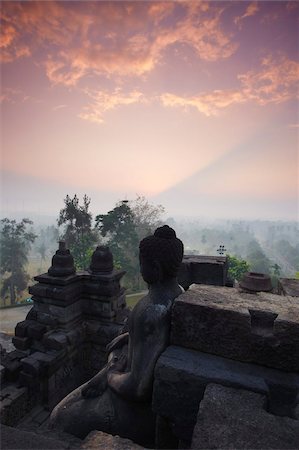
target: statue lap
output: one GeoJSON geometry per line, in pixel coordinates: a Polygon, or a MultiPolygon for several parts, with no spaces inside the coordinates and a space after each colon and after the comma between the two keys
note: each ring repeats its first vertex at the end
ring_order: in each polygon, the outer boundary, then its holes
{"type": "Polygon", "coordinates": [[[86,386],[87,382],[66,396],[53,411],[51,417],[51,426],[84,439],[91,430],[99,430],[113,435],[117,434],[128,438],[137,442],[144,442],[144,445],[152,446],[155,426],[155,417],[151,410],[151,404],[140,402],[134,402],[123,399],[107,387],[101,396],[93,398],[84,398],[81,393],[82,389],[86,386]]]}

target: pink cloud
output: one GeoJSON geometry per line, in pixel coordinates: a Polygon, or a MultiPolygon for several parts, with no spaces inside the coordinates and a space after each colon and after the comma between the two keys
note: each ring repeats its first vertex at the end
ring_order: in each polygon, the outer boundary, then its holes
{"type": "Polygon", "coordinates": [[[139,103],[145,103],[146,99],[142,93],[138,91],[133,91],[128,93],[124,93],[119,89],[115,89],[113,92],[95,91],[86,90],[86,93],[92,100],[90,104],[84,107],[83,111],[79,114],[79,118],[100,124],[104,122],[103,116],[106,111],[112,110],[120,106],[126,106],[139,103]]]}
{"type": "Polygon", "coordinates": [[[278,104],[294,98],[298,98],[299,68],[299,63],[288,59],[287,57],[280,55],[276,61],[272,56],[263,59],[259,70],[247,72],[238,76],[241,85],[238,89],[222,90],[215,90],[198,95],[188,97],[184,97],[168,93],[162,94],[160,98],[163,105],[170,107],[184,107],[182,108],[194,107],[200,112],[208,116],[217,115],[221,110],[225,109],[234,104],[240,104],[251,101],[263,106],[271,103],[278,104]]]}
{"type": "Polygon", "coordinates": [[[11,88],[7,87],[3,89],[2,89],[0,97],[0,103],[5,102],[13,104],[27,101],[28,100],[34,100],[33,98],[27,95],[20,89],[16,88],[11,88]]]}
{"type": "Polygon", "coordinates": [[[5,47],[4,62],[10,62],[22,56],[36,55],[37,50],[42,48],[48,57],[44,63],[47,75],[53,84],[74,85],[86,75],[90,73],[107,75],[138,76],[148,73],[154,69],[163,57],[163,53],[169,46],[183,43],[193,48],[200,59],[212,61],[230,57],[238,47],[232,40],[232,35],[221,30],[221,16],[223,9],[203,2],[180,2],[176,4],[172,2],[85,2],[6,2],[2,17],[6,31],[4,35],[5,47]],[[174,11],[179,4],[182,12],[179,18],[175,16],[174,11]],[[24,47],[24,36],[26,36],[26,44],[24,47]],[[168,23],[163,19],[169,19],[168,23]]]}
{"type": "Polygon", "coordinates": [[[250,3],[247,7],[244,14],[241,16],[239,16],[235,17],[234,21],[236,25],[238,25],[241,29],[241,22],[248,17],[251,17],[255,15],[259,10],[258,2],[257,1],[253,1],[255,2],[250,3]]]}

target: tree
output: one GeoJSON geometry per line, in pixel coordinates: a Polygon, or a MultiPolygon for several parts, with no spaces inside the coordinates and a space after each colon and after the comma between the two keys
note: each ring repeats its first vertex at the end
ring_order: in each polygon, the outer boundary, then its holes
{"type": "Polygon", "coordinates": [[[79,200],[76,194],[71,200],[68,194],[64,200],[65,207],[59,211],[58,226],[65,225],[65,228],[61,238],[66,241],[66,245],[70,250],[74,258],[74,261],[77,269],[82,269],[86,268],[89,262],[93,247],[97,240],[96,232],[92,227],[92,215],[89,211],[90,199],[87,195],[84,195],[83,200],[83,205],[79,205],[79,200]]]}
{"type": "Polygon", "coordinates": [[[28,254],[36,236],[33,232],[27,229],[28,225],[32,225],[34,223],[25,217],[22,221],[18,223],[14,220],[10,220],[7,218],[1,220],[0,237],[1,253],[0,272],[4,277],[0,295],[6,298],[9,293],[11,304],[15,304],[18,295],[25,290],[30,277],[25,270],[25,266],[28,261],[28,254]]]}
{"type": "Polygon", "coordinates": [[[138,237],[139,241],[144,238],[144,237],[153,233],[157,227],[161,225],[161,215],[165,212],[165,208],[161,205],[153,205],[143,196],[138,195],[136,199],[128,202],[133,215],[133,220],[138,237]]]}
{"type": "Polygon", "coordinates": [[[269,274],[270,272],[270,265],[271,265],[270,261],[266,256],[258,242],[254,240],[249,243],[248,248],[247,259],[251,266],[251,269],[256,272],[264,273],[269,274]]]}
{"type": "Polygon", "coordinates": [[[276,263],[274,263],[274,264],[270,266],[271,272],[271,281],[274,288],[277,288],[278,282],[278,280],[281,275],[281,267],[276,263]]]}
{"type": "Polygon", "coordinates": [[[146,236],[153,233],[156,227],[161,224],[160,217],[164,210],[162,205],[154,205],[148,202],[146,198],[141,196],[137,196],[136,200],[131,201],[125,200],[117,203],[114,209],[105,214],[96,216],[96,225],[102,235],[105,239],[113,254],[116,266],[122,268],[127,271],[125,281],[131,291],[140,290],[144,286],[141,278],[139,269],[138,248],[140,240],[146,236]]]}
{"type": "Polygon", "coordinates": [[[281,272],[281,267],[276,263],[272,265],[271,268],[273,272],[273,275],[278,278],[280,276],[281,272]]]}
{"type": "Polygon", "coordinates": [[[111,251],[113,252],[115,267],[122,268],[127,271],[126,279],[132,289],[134,289],[136,282],[135,277],[138,264],[138,237],[134,221],[134,215],[127,201],[122,201],[117,204],[114,209],[105,214],[96,216],[95,222],[102,236],[106,239],[111,251]]]}
{"type": "Polygon", "coordinates": [[[46,259],[46,245],[44,240],[38,245],[37,250],[40,256],[40,272],[42,269],[42,264],[46,259]]]}
{"type": "Polygon", "coordinates": [[[237,257],[229,255],[226,255],[228,259],[228,268],[229,266],[228,273],[229,277],[233,280],[238,280],[238,281],[243,277],[244,273],[248,272],[250,270],[250,266],[248,262],[242,259],[238,259],[237,257]]]}

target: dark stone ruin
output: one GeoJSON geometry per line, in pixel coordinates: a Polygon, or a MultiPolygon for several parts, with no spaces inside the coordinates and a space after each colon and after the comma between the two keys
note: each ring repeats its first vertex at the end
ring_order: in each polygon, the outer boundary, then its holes
{"type": "Polygon", "coordinates": [[[106,356],[105,346],[121,332],[127,313],[124,288],[120,287],[120,281],[125,272],[114,269],[112,255],[109,249],[97,248],[92,257],[91,265],[89,271],[75,272],[72,255],[65,248],[64,243],[59,243],[59,249],[54,256],[48,273],[35,277],[36,283],[30,290],[34,304],[24,321],[17,324],[13,341],[17,350],[7,354],[1,361],[5,372],[1,398],[5,399],[2,405],[2,423],[13,425],[35,406],[41,404],[50,410],[73,389],[89,379],[104,365],[106,356]]]}
{"type": "Polygon", "coordinates": [[[228,265],[227,258],[222,256],[189,255],[184,255],[182,263],[178,275],[178,283],[186,290],[193,284],[201,284],[223,286],[232,284],[228,277],[228,265]]]}
{"type": "MultiPolygon", "coordinates": [[[[227,287],[232,284],[227,278],[227,262],[225,257],[188,256],[183,259],[178,276],[179,283],[188,290],[175,299],[170,310],[171,323],[169,341],[155,363],[150,401],[150,406],[155,418],[154,448],[229,449],[299,449],[299,280],[281,279],[278,284],[278,294],[248,287],[227,287]]],[[[118,437],[95,430],[82,440],[64,432],[48,431],[49,413],[71,391],[86,382],[105,366],[107,360],[106,347],[114,338],[127,331],[126,319],[129,313],[126,307],[124,290],[119,283],[125,272],[114,270],[112,256],[108,249],[99,246],[95,251],[88,271],[75,272],[71,255],[61,242],[48,273],[35,277],[37,284],[31,288],[34,304],[25,321],[18,323],[13,340],[16,350],[2,355],[2,383],[1,400],[2,448],[15,448],[16,442],[21,440],[24,448],[113,448],[117,449],[142,448],[122,434],[118,437]]]]}

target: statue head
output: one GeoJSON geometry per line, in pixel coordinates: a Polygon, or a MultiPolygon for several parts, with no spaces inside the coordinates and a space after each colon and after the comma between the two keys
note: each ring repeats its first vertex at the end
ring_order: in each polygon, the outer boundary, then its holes
{"type": "Polygon", "coordinates": [[[140,253],[139,252],[141,273],[145,282],[151,284],[155,282],[164,280],[176,277],[183,257],[183,244],[181,240],[177,238],[174,230],[167,225],[165,225],[155,230],[154,234],[143,239],[140,243],[139,247],[140,253]]]}

